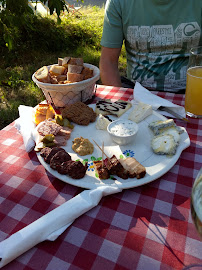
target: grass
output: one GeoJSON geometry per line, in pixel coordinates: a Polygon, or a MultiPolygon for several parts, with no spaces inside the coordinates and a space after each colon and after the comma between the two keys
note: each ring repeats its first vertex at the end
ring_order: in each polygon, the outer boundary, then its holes
{"type": "MultiPolygon", "coordinates": [[[[66,12],[61,15],[62,22],[59,26],[56,22],[56,17],[53,15],[47,18],[43,18],[34,16],[30,19],[24,17],[24,24],[15,29],[11,28],[14,47],[10,52],[5,46],[1,46],[0,52],[1,56],[0,61],[0,130],[13,121],[18,117],[18,106],[21,104],[29,106],[35,106],[44,99],[43,93],[34,83],[31,78],[32,75],[36,70],[44,65],[48,65],[57,62],[58,57],[72,56],[73,57],[82,57],[86,63],[90,63],[98,66],[99,62],[101,49],[100,44],[104,15],[104,7],[100,8],[96,6],[90,6],[86,7],[82,7],[82,16],[71,16],[66,12]],[[22,34],[18,29],[23,29],[22,34]]],[[[126,61],[125,50],[123,49],[121,54],[119,67],[121,75],[125,75],[126,65],[126,61]]],[[[2,41],[0,31],[0,46],[2,41]]]]}

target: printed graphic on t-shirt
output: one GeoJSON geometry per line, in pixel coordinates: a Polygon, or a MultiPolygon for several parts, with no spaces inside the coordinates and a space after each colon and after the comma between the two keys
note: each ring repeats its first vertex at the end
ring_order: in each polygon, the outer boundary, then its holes
{"type": "Polygon", "coordinates": [[[133,63],[131,69],[131,78],[140,82],[146,87],[158,88],[164,90],[173,90],[185,88],[186,82],[186,69],[188,58],[183,57],[189,55],[190,48],[199,44],[201,29],[197,22],[192,22],[188,23],[182,23],[174,30],[172,25],[137,26],[129,26],[127,30],[127,40],[130,45],[131,59],[133,63]],[[177,59],[177,61],[173,60],[177,59]]]}

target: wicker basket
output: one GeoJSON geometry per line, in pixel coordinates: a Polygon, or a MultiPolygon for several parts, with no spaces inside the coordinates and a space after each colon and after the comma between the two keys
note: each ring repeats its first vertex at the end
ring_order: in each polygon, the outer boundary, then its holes
{"type": "MultiPolygon", "coordinates": [[[[39,81],[35,78],[35,72],[32,76],[32,79],[36,84],[43,92],[48,103],[53,104],[56,108],[60,108],[65,106],[66,105],[74,103],[78,101],[80,101],[84,102],[92,98],[94,94],[96,81],[98,81],[100,77],[100,73],[99,68],[95,66],[90,64],[84,63],[84,66],[93,69],[93,77],[89,79],[74,83],[64,84],[57,84],[43,83],[39,81]]],[[[51,65],[47,67],[50,69],[51,65]]]]}

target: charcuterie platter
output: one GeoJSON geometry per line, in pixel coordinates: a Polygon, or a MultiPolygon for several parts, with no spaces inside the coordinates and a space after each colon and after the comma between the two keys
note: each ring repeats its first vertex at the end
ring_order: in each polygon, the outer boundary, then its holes
{"type": "MultiPolygon", "coordinates": [[[[123,189],[131,188],[143,185],[155,180],[162,176],[172,168],[179,158],[183,150],[187,148],[190,144],[189,136],[184,128],[180,128],[184,131],[180,134],[180,139],[179,144],[174,155],[158,155],[151,149],[151,141],[154,135],[149,127],[149,124],[155,121],[161,121],[167,119],[153,110],[152,113],[138,124],[138,132],[134,140],[130,143],[126,145],[119,145],[113,141],[108,132],[105,130],[96,129],[96,121],[88,124],[90,125],[84,126],[75,124],[75,125],[70,137],[67,142],[66,146],[62,146],[68,154],[71,156],[72,160],[81,161],[83,164],[87,162],[87,168],[85,176],[80,179],[73,179],[67,175],[63,175],[52,169],[49,164],[46,163],[39,153],[37,153],[38,158],[41,163],[48,172],[57,178],[69,184],[88,189],[93,189],[99,186],[106,185],[117,185],[123,189]],[[114,155],[119,159],[123,159],[129,157],[133,157],[146,168],[146,174],[142,179],[133,178],[123,179],[117,176],[111,177],[103,180],[99,179],[94,166],[94,161],[98,160],[102,160],[103,155],[101,149],[104,141],[104,151],[106,155],[110,157],[114,155]],[[87,138],[92,143],[95,141],[97,145],[94,144],[94,149],[93,153],[83,156],[81,156],[72,150],[72,142],[79,137],[87,138]]],[[[134,108],[132,107],[118,118],[126,121],[131,112],[134,108]]],[[[117,120],[117,117],[110,115],[111,120],[117,120]]],[[[94,111],[96,105],[89,105],[94,111]]]]}

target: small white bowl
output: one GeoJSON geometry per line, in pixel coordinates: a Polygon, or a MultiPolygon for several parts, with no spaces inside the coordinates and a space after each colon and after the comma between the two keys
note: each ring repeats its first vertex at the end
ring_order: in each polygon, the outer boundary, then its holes
{"type": "Polygon", "coordinates": [[[119,145],[126,145],[134,141],[135,138],[138,131],[138,125],[134,122],[130,120],[123,119],[119,119],[110,123],[107,128],[107,130],[109,134],[113,141],[119,145]]]}

